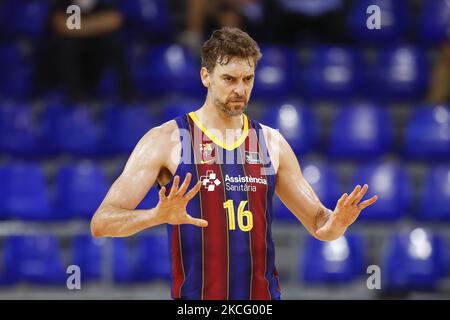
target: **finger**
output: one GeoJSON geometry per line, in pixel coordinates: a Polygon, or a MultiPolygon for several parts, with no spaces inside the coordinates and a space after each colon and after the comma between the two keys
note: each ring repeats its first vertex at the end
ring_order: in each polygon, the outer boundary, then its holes
{"type": "Polygon", "coordinates": [[[178,175],[176,175],[173,180],[173,183],[169,194],[168,197],[170,199],[175,195],[178,189],[179,181],[180,179],[178,175]]]}
{"type": "Polygon", "coordinates": [[[349,195],[347,199],[344,203],[344,206],[346,206],[352,203],[353,202],[356,195],[360,190],[360,185],[357,185],[350,195],[349,195]]]}
{"type": "Polygon", "coordinates": [[[200,227],[207,227],[208,223],[206,220],[202,219],[194,218],[189,215],[187,215],[187,217],[184,223],[189,224],[191,224],[200,227]]]}
{"type": "Polygon", "coordinates": [[[162,186],[159,192],[159,196],[160,200],[164,201],[165,200],[167,199],[165,194],[166,190],[165,186],[162,186]]]}
{"type": "Polygon", "coordinates": [[[190,183],[192,175],[190,174],[192,173],[187,173],[187,174],[184,181],[183,182],[177,193],[177,195],[181,195],[182,197],[186,191],[190,183]]]}
{"type": "Polygon", "coordinates": [[[345,192],[338,201],[337,204],[338,207],[340,207],[344,205],[344,203],[346,200],[348,196],[347,192],[346,194],[345,192]]]}
{"type": "Polygon", "coordinates": [[[366,184],[365,183],[363,187],[356,196],[354,202],[353,200],[352,205],[357,205],[358,203],[363,197],[366,193],[368,189],[368,185],[366,184]]]}
{"type": "Polygon", "coordinates": [[[357,206],[358,208],[358,209],[362,210],[371,205],[375,202],[377,201],[378,197],[378,195],[377,197],[376,195],[371,198],[362,202],[357,206]]]}
{"type": "Polygon", "coordinates": [[[185,194],[184,198],[189,201],[190,200],[198,193],[201,188],[202,185],[200,179],[195,186],[185,194]]]}

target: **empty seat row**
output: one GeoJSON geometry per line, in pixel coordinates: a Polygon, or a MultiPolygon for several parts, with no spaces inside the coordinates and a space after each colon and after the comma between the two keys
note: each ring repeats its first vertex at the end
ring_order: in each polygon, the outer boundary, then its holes
{"type": "Polygon", "coordinates": [[[412,2],[405,0],[359,0],[353,2],[347,19],[349,30],[357,40],[363,43],[376,44],[382,44],[387,41],[396,41],[404,39],[413,33],[417,33],[419,40],[430,44],[439,43],[449,38],[448,25],[448,17],[450,13],[450,6],[448,2],[444,0],[430,0],[420,2],[419,13],[416,20],[411,7],[412,2]],[[372,8],[376,5],[380,10],[379,15],[381,24],[379,29],[368,29],[368,17],[378,11],[372,8]]]}
{"type": "MultiPolygon", "coordinates": [[[[68,274],[66,270],[69,265],[75,265],[79,267],[82,285],[91,281],[113,281],[118,284],[130,284],[159,280],[166,281],[170,279],[170,260],[167,237],[159,234],[148,234],[138,236],[133,243],[123,237],[110,240],[102,239],[95,239],[88,235],[77,235],[71,240],[70,253],[65,259],[59,239],[52,235],[9,236],[4,238],[1,253],[3,262],[0,266],[0,285],[10,285],[22,282],[41,284],[65,285],[68,274]]],[[[322,285],[345,284],[368,277],[367,272],[368,265],[374,265],[379,267],[382,290],[429,290],[438,289],[438,284],[449,275],[449,257],[447,240],[439,235],[421,228],[416,228],[411,230],[404,230],[391,235],[385,239],[381,257],[369,257],[366,250],[368,239],[357,233],[349,233],[332,242],[322,242],[307,235],[304,245],[300,247],[297,274],[298,280],[308,285],[322,285]]]]}
{"type": "MultiPolygon", "coordinates": [[[[13,164],[0,166],[0,219],[18,220],[33,220],[40,221],[44,220],[59,221],[69,219],[90,219],[105,196],[110,184],[103,169],[98,165],[91,162],[83,162],[75,164],[69,164],[59,167],[54,184],[50,185],[42,167],[38,164],[13,164]]],[[[158,198],[156,189],[152,189],[137,208],[150,208],[156,206],[158,198]]]]}
{"type": "MultiPolygon", "coordinates": [[[[319,126],[319,119],[314,110],[303,103],[291,102],[270,104],[260,109],[259,115],[256,119],[266,125],[280,130],[297,154],[303,155],[311,151],[319,151],[335,158],[368,159],[394,152],[401,157],[429,160],[450,158],[450,107],[446,105],[426,106],[419,106],[413,110],[402,133],[402,144],[400,148],[394,148],[395,133],[394,121],[387,109],[372,103],[355,103],[338,106],[324,146],[321,140],[323,126],[319,126]]],[[[25,105],[14,103],[4,103],[0,105],[0,153],[22,156],[53,156],[66,153],[78,156],[108,156],[120,154],[129,154],[142,136],[153,127],[197,108],[200,104],[195,100],[188,100],[181,102],[171,102],[164,106],[159,115],[152,115],[150,108],[144,105],[110,105],[106,107],[100,119],[96,118],[89,106],[51,105],[45,108],[40,120],[36,119],[32,109],[25,105]]]]}
{"type": "Polygon", "coordinates": [[[4,238],[0,251],[2,264],[0,264],[0,285],[10,285],[22,282],[65,286],[70,273],[66,271],[70,264],[79,266],[81,285],[91,281],[109,281],[106,277],[109,269],[112,275],[112,280],[118,283],[131,282],[141,282],[157,280],[169,280],[170,264],[167,242],[167,237],[156,234],[141,235],[131,244],[125,239],[116,239],[110,240],[93,238],[89,235],[78,235],[71,239],[69,250],[70,254],[63,254],[63,246],[55,235],[44,235],[9,236],[4,238]],[[111,251],[110,257],[106,254],[111,251]],[[110,245],[112,250],[107,250],[110,245]]]}
{"type": "Polygon", "coordinates": [[[351,233],[331,242],[323,242],[308,236],[304,249],[299,256],[299,266],[303,266],[299,272],[300,278],[304,283],[312,285],[324,285],[349,283],[355,280],[367,279],[374,271],[379,272],[380,288],[384,291],[429,290],[437,290],[440,282],[449,275],[449,268],[448,239],[421,228],[417,228],[410,230],[406,230],[390,235],[384,245],[380,262],[371,260],[367,253],[367,239],[356,233],[351,233]],[[369,265],[376,265],[377,269],[367,269],[369,265]]]}
{"type": "MultiPolygon", "coordinates": [[[[93,161],[62,165],[57,172],[55,182],[50,183],[40,164],[5,164],[0,167],[0,219],[45,220],[90,219],[102,201],[111,183],[102,168],[93,161]]],[[[401,164],[388,162],[373,162],[356,167],[348,184],[352,188],[358,184],[362,185],[366,183],[370,186],[366,198],[376,194],[380,197],[375,204],[365,209],[358,221],[386,221],[395,220],[412,215],[416,220],[431,221],[450,221],[450,166],[442,164],[429,167],[418,190],[418,199],[414,196],[415,190],[411,176],[401,164]]],[[[311,160],[301,162],[303,174],[325,206],[333,210],[342,193],[352,191],[344,189],[335,167],[324,162],[311,160]]],[[[276,221],[295,221],[295,216],[274,196],[274,211],[276,221]]],[[[137,208],[152,208],[158,204],[158,192],[153,186],[137,208]]]]}
{"type": "MultiPolygon", "coordinates": [[[[256,100],[269,101],[283,99],[289,96],[300,96],[312,101],[333,100],[344,100],[355,97],[364,97],[379,101],[414,101],[422,97],[428,88],[431,66],[425,49],[408,45],[389,47],[376,50],[374,58],[369,59],[363,50],[345,46],[320,46],[312,48],[308,58],[304,58],[293,48],[271,45],[261,45],[262,56],[256,71],[252,97],[256,100]]],[[[129,45],[126,53],[128,68],[136,92],[140,97],[151,98],[159,98],[163,96],[184,95],[196,98],[205,97],[206,91],[199,78],[200,61],[185,48],[176,44],[165,44],[142,49],[140,45],[129,45]]],[[[31,63],[14,44],[2,44],[0,48],[0,66],[3,71],[0,77],[0,96],[21,98],[30,96],[33,91],[31,63]]],[[[115,73],[110,70],[102,75],[102,80],[97,89],[97,97],[117,97],[118,83],[115,73]]]]}
{"type": "MultiPolygon", "coordinates": [[[[411,217],[420,221],[450,221],[450,167],[446,165],[439,165],[432,168],[425,175],[418,191],[419,198],[416,200],[412,178],[401,164],[393,163],[369,163],[356,168],[349,181],[349,189],[344,189],[334,168],[320,161],[304,161],[302,165],[303,174],[325,206],[333,210],[338,200],[345,192],[349,193],[357,184],[361,185],[368,183],[369,189],[364,197],[368,199],[374,195],[378,195],[378,202],[363,210],[356,223],[379,222],[395,221],[405,217],[411,217]]],[[[294,214],[289,211],[277,197],[274,197],[274,209],[275,221],[293,223],[297,222],[294,214]]]]}

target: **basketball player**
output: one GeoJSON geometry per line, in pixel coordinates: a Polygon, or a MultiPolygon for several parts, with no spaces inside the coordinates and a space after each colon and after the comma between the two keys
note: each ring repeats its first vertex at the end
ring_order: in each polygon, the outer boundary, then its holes
{"type": "Polygon", "coordinates": [[[208,91],[204,104],[198,109],[152,129],[145,134],[133,151],[122,173],[112,186],[90,222],[92,234],[97,237],[127,237],[156,225],[167,224],[170,244],[172,272],[171,293],[173,299],[279,299],[281,295],[278,276],[274,263],[275,255],[271,233],[272,211],[272,200],[274,192],[313,236],[324,241],[331,241],[341,237],[363,209],[377,201],[377,195],[360,203],[369,186],[356,186],[350,194],[343,194],[332,212],[323,205],[303,176],[295,154],[279,132],[248,118],[244,113],[252,90],[256,65],[261,56],[258,46],[250,36],[237,28],[225,27],[215,31],[202,48],[201,81],[208,91]],[[160,189],[158,205],[150,210],[134,210],[155,182],[160,189]]]}

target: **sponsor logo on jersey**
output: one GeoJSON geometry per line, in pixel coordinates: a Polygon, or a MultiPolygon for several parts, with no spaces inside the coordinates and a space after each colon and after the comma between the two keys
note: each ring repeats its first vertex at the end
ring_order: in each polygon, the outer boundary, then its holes
{"type": "MultiPolygon", "coordinates": [[[[225,181],[225,190],[230,191],[238,191],[249,192],[247,191],[256,192],[256,185],[267,185],[267,179],[262,177],[242,176],[241,175],[235,176],[231,176],[226,174],[224,179],[225,181]]],[[[200,177],[201,182],[203,187],[209,192],[213,191],[222,183],[213,170],[207,170],[206,175],[200,177]]]]}
{"type": "Polygon", "coordinates": [[[213,170],[207,170],[206,174],[205,176],[201,176],[200,179],[202,183],[203,187],[205,187],[207,191],[209,191],[210,192],[215,190],[215,187],[220,185],[221,183],[221,181],[217,178],[215,172],[214,174],[213,170]]]}

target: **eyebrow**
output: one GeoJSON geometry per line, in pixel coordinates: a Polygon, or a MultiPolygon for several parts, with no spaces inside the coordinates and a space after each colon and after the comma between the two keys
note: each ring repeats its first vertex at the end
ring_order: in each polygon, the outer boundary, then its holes
{"type": "MultiPolygon", "coordinates": [[[[225,77],[236,78],[236,76],[234,76],[227,74],[222,74],[221,77],[225,77]]],[[[249,75],[245,75],[244,78],[250,77],[254,77],[254,74],[247,74],[249,75]]]]}

